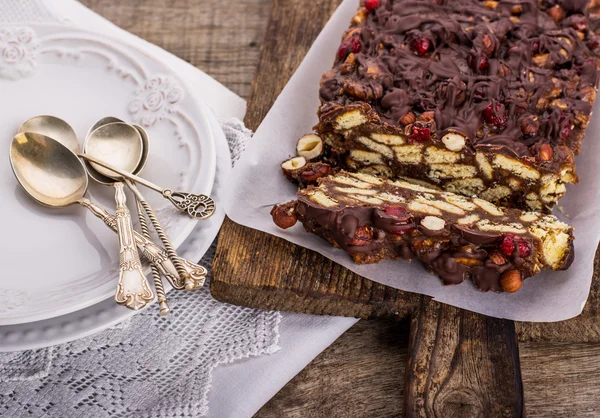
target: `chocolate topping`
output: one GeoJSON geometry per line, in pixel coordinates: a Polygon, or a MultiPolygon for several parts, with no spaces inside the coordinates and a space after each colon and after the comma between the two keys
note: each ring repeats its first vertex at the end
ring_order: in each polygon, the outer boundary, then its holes
{"type": "MultiPolygon", "coordinates": [[[[565,144],[577,154],[583,135],[581,121],[590,117],[591,101],[585,97],[586,88],[595,88],[599,77],[596,61],[599,42],[595,38],[585,0],[526,0],[522,1],[430,0],[381,0],[378,6],[347,31],[342,46],[356,41],[349,66],[347,50],[341,49],[333,69],[324,75],[320,92],[322,101],[321,115],[336,107],[367,101],[384,123],[403,129],[401,121],[409,111],[417,116],[432,111],[438,134],[452,128],[462,132],[469,138],[469,146],[488,144],[506,147],[520,157],[535,156],[530,148],[541,141],[557,146],[565,144]],[[523,131],[523,122],[532,117],[536,118],[536,126],[523,131]]],[[[436,140],[436,132],[432,132],[432,141],[436,140]]]]}

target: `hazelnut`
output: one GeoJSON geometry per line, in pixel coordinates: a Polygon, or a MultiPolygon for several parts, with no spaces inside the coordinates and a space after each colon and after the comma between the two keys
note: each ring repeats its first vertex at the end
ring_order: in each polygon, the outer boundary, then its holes
{"type": "Polygon", "coordinates": [[[300,156],[301,157],[296,157],[286,161],[281,164],[281,168],[286,176],[296,177],[302,170],[306,166],[307,162],[305,158],[300,156]]]}
{"type": "Polygon", "coordinates": [[[547,13],[555,22],[557,24],[562,20],[564,19],[565,15],[564,10],[558,5],[556,5],[549,9],[548,9],[547,13]]]}
{"type": "Polygon", "coordinates": [[[522,119],[520,123],[521,132],[525,135],[535,135],[538,131],[540,124],[538,120],[538,116],[530,115],[522,119]]]}
{"type": "Polygon", "coordinates": [[[373,229],[368,226],[360,226],[355,230],[354,237],[350,240],[349,245],[354,246],[364,246],[368,245],[372,242],[373,238],[373,229]]]}
{"type": "Polygon", "coordinates": [[[407,125],[409,125],[415,122],[416,121],[416,117],[414,113],[411,111],[410,111],[404,115],[400,120],[400,124],[407,125]]]}
{"type": "Polygon", "coordinates": [[[552,148],[549,144],[544,143],[540,146],[539,150],[538,157],[540,161],[552,161],[554,152],[552,148]]]}
{"type": "Polygon", "coordinates": [[[426,111],[419,115],[417,119],[418,122],[430,122],[434,120],[435,112],[433,111],[426,111]]]}
{"type": "Polygon", "coordinates": [[[514,293],[518,291],[522,286],[522,282],[523,282],[521,273],[517,270],[508,270],[502,274],[500,279],[500,283],[504,291],[508,293],[514,293]]]}
{"type": "Polygon", "coordinates": [[[287,229],[293,226],[297,223],[297,217],[295,212],[296,208],[296,202],[291,202],[281,205],[277,205],[273,207],[270,213],[272,217],[273,221],[278,227],[283,229],[287,229]]]}
{"type": "Polygon", "coordinates": [[[498,66],[498,76],[504,78],[510,75],[511,74],[511,70],[509,66],[502,62],[500,62],[498,66]]]}
{"type": "Polygon", "coordinates": [[[300,180],[305,184],[312,184],[316,183],[319,178],[328,176],[332,170],[330,165],[325,163],[318,162],[316,163],[310,163],[300,174],[300,180]]]}
{"type": "Polygon", "coordinates": [[[421,221],[421,225],[425,228],[430,231],[440,231],[444,229],[445,225],[445,221],[442,219],[437,217],[431,216],[425,216],[421,221]]]}
{"type": "Polygon", "coordinates": [[[466,142],[465,138],[461,135],[457,133],[453,132],[449,132],[442,137],[442,141],[448,150],[458,152],[462,150],[465,146],[466,142]]]}
{"type": "Polygon", "coordinates": [[[317,158],[322,155],[323,149],[323,141],[318,135],[314,134],[308,134],[303,136],[298,140],[296,149],[298,156],[303,157],[308,161],[317,158]]]}
{"type": "Polygon", "coordinates": [[[506,260],[504,256],[499,252],[498,251],[494,251],[490,253],[489,253],[488,257],[493,263],[500,266],[506,264],[506,260]]]}

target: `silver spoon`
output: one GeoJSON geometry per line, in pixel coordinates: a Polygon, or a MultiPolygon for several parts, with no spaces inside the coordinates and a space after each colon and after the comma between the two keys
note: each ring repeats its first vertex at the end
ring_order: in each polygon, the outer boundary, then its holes
{"type": "MultiPolygon", "coordinates": [[[[178,260],[179,258],[174,247],[152,208],[132,181],[127,179],[123,179],[111,172],[108,173],[102,172],[102,174],[106,174],[118,181],[123,181],[134,194],[138,202],[143,208],[149,218],[179,274],[184,280],[186,289],[191,290],[195,289],[196,285],[192,279],[186,273],[184,267],[178,260]]],[[[87,137],[84,144],[84,154],[97,157],[95,150],[99,149],[103,149],[111,150],[111,146],[117,141],[121,141],[119,145],[122,148],[123,158],[131,157],[130,166],[137,161],[137,155],[131,151],[133,147],[123,145],[129,143],[134,143],[138,135],[134,135],[135,129],[129,129],[130,138],[126,138],[122,136],[108,139],[103,133],[111,128],[116,128],[117,123],[108,123],[110,124],[100,126],[87,137]]],[[[125,131],[111,129],[117,133],[125,134],[125,131]]],[[[141,169],[138,162],[138,167],[131,172],[136,175],[137,168],[141,169]]],[[[99,158],[105,162],[107,158],[99,158]]],[[[92,163],[93,169],[97,166],[92,163]]]]}
{"type": "MultiPolygon", "coordinates": [[[[175,192],[170,189],[165,189],[149,181],[113,166],[91,156],[79,153],[79,146],[76,134],[68,123],[58,118],[51,116],[38,116],[28,120],[20,127],[19,132],[37,132],[49,136],[58,140],[78,155],[78,156],[118,174],[123,177],[156,191],[171,202],[177,209],[185,213],[193,219],[202,220],[206,219],[213,215],[216,208],[214,200],[205,195],[182,192],[175,192]]],[[[113,122],[118,119],[110,117],[105,119],[113,122]]],[[[96,124],[100,127],[102,120],[96,124]]]]}
{"type": "MultiPolygon", "coordinates": [[[[46,135],[30,133],[16,135],[11,144],[10,159],[14,174],[27,192],[38,202],[51,207],[64,207],[77,203],[90,208],[92,204],[85,196],[88,186],[87,172],[83,163],[71,150],[46,135]]],[[[115,298],[117,302],[137,311],[154,299],[154,294],[141,269],[141,263],[135,247],[136,243],[132,228],[128,230],[126,215],[123,210],[122,196],[124,192],[122,187],[116,191],[117,211],[116,221],[121,249],[119,282],[115,298]]]]}
{"type": "MultiPolygon", "coordinates": [[[[159,304],[159,311],[162,316],[167,316],[171,311],[169,307],[160,272],[156,267],[151,265],[152,275],[159,304]]],[[[169,256],[179,275],[184,281],[185,285],[191,282],[195,289],[195,284],[186,272],[184,267],[172,246],[168,238],[165,243],[165,247],[169,256]]],[[[142,128],[132,125],[133,127],[137,129],[142,139],[142,154],[141,159],[136,168],[133,172],[137,174],[143,169],[147,161],[149,148],[147,135],[142,128]]],[[[85,150],[90,140],[95,141],[95,132],[108,125],[116,123],[125,123],[114,117],[108,117],[102,119],[93,126],[85,140],[84,149],[85,150]]],[[[146,217],[144,214],[144,205],[136,196],[136,200],[137,212],[141,230],[143,235],[148,239],[150,238],[146,217]]],[[[117,180],[113,178],[107,177],[99,173],[90,165],[86,162],[88,166],[88,173],[96,182],[106,185],[112,186],[117,180]]],[[[167,237],[159,223],[160,231],[158,228],[160,238],[167,237]]],[[[148,215],[153,221],[158,222],[158,219],[154,216],[154,212],[150,209],[152,216],[148,215]]],[[[124,182],[131,188],[128,180],[124,182]]]]}
{"type": "MultiPolygon", "coordinates": [[[[208,270],[203,267],[184,259],[176,257],[180,262],[179,266],[183,265],[186,275],[181,276],[165,252],[145,237],[136,233],[136,242],[144,255],[150,262],[158,267],[161,272],[175,289],[179,290],[192,288],[191,281],[194,289],[203,287],[208,270]],[[187,283],[183,277],[189,277],[187,283]]],[[[19,129],[19,133],[28,132],[35,132],[49,136],[62,144],[79,156],[79,145],[76,134],[70,125],[62,119],[52,116],[38,116],[25,121],[19,129]]],[[[88,174],[95,173],[94,179],[100,182],[102,178],[107,180],[110,184],[114,183],[113,179],[102,175],[92,170],[88,170],[88,174]]],[[[143,168],[147,159],[148,146],[144,149],[138,168],[143,168]]],[[[136,127],[143,141],[147,141],[147,133],[140,127],[136,127]]],[[[121,120],[110,117],[103,120],[105,122],[112,122],[121,120]]],[[[104,219],[111,228],[115,229],[116,223],[111,224],[104,219]]],[[[101,126],[102,119],[96,125],[101,126]]],[[[96,216],[102,217],[96,212],[96,216]]]]}

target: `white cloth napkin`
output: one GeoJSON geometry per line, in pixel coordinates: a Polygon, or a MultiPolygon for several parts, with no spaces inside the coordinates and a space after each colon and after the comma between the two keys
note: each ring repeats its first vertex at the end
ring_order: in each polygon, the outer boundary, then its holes
{"type": "MultiPolygon", "coordinates": [[[[70,345],[68,352],[64,353],[65,345],[39,351],[38,362],[22,364],[28,353],[15,353],[0,359],[0,372],[6,379],[0,386],[0,416],[89,416],[98,417],[120,415],[134,417],[163,416],[193,417],[197,416],[236,417],[251,416],[319,353],[355,323],[354,319],[271,313],[239,308],[238,316],[254,315],[254,323],[279,328],[279,340],[259,341],[256,352],[231,357],[235,362],[214,367],[223,362],[199,360],[198,347],[218,343],[219,332],[207,333],[211,326],[203,320],[198,326],[196,336],[187,324],[182,334],[174,317],[168,327],[155,325],[157,334],[165,337],[163,344],[138,344],[134,347],[110,345],[150,318],[143,313],[133,318],[130,323],[70,345]],[[166,382],[191,385],[185,390],[174,392],[162,389],[157,381],[149,389],[137,373],[134,379],[104,370],[117,365],[124,354],[139,367],[151,368],[152,362],[169,357],[169,349],[178,349],[168,344],[180,344],[183,334],[189,345],[188,360],[177,357],[177,368],[170,363],[160,365],[166,382]],[[117,410],[107,406],[115,404],[119,404],[117,410]],[[49,410],[41,406],[54,405],[49,410]]],[[[0,22],[15,21],[52,21],[73,24],[139,45],[150,50],[185,79],[191,89],[199,92],[205,102],[221,121],[233,117],[244,118],[245,102],[204,73],[174,56],[118,28],[73,0],[24,0],[20,1],[0,0],[0,22]]],[[[191,315],[198,310],[199,299],[190,300],[185,308],[179,308],[183,317],[186,310],[191,315]]],[[[171,295],[172,301],[180,307],[190,295],[171,295]]],[[[257,335],[251,332],[244,335],[257,335]]]]}

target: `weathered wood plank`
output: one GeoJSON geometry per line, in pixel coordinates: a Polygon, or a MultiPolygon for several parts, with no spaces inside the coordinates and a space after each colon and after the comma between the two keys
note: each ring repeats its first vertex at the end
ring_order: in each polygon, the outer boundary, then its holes
{"type": "Polygon", "coordinates": [[[513,322],[486,317],[425,299],[411,320],[410,337],[404,392],[405,396],[405,417],[524,417],[523,390],[519,360],[518,346],[513,322]]]}
{"type": "Polygon", "coordinates": [[[105,0],[82,0],[83,4],[109,19],[118,26],[134,34],[167,50],[206,72],[242,97],[248,97],[251,82],[256,71],[256,67],[271,7],[272,0],[243,0],[208,2],[201,0],[135,0],[127,1],[105,0]]]}
{"type": "Polygon", "coordinates": [[[361,321],[340,338],[337,342],[322,353],[256,414],[254,418],[294,418],[317,417],[338,418],[389,418],[401,416],[402,410],[404,369],[406,361],[408,341],[408,321],[361,321]]]}

